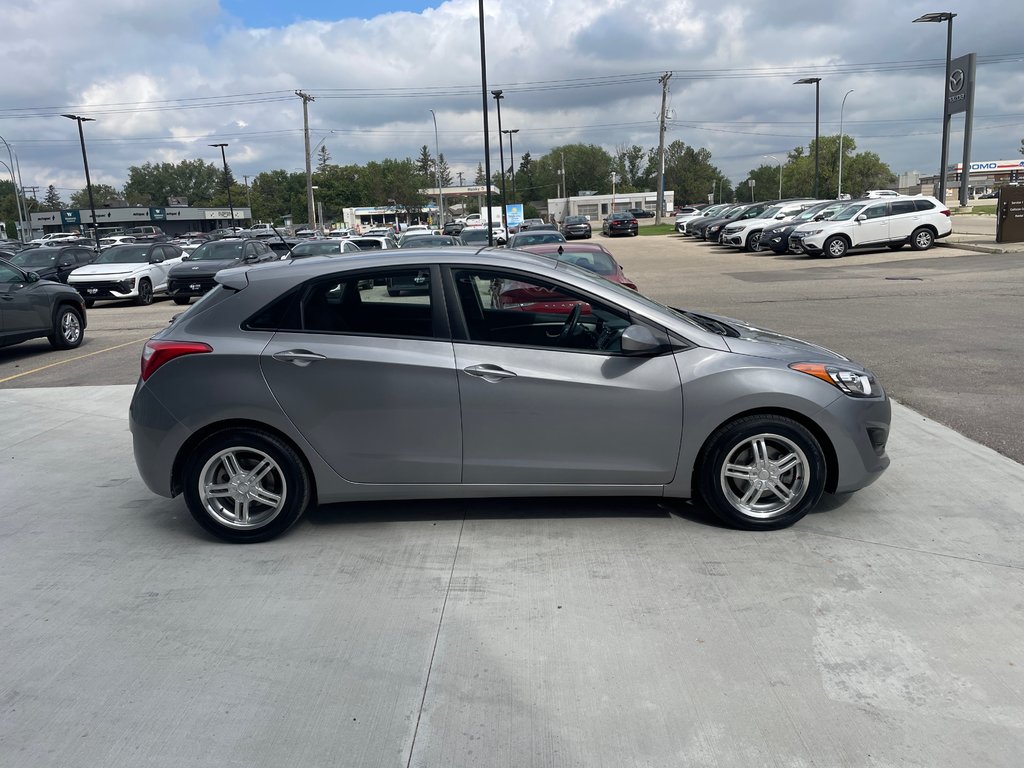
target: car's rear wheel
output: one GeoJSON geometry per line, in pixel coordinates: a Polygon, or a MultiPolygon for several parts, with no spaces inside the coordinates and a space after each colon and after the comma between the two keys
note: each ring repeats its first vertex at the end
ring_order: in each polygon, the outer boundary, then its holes
{"type": "Polygon", "coordinates": [[[837,235],[829,238],[824,242],[822,253],[829,258],[840,258],[845,255],[849,247],[847,241],[842,237],[837,235]]]}
{"type": "Polygon", "coordinates": [[[146,277],[139,280],[138,289],[138,295],[135,301],[136,304],[145,306],[151,304],[153,300],[153,293],[152,284],[146,277]]]}
{"type": "Polygon", "coordinates": [[[822,449],[814,435],[801,424],[787,417],[774,415],[754,415],[736,419],[717,430],[709,440],[699,467],[698,487],[702,498],[716,515],[730,525],[749,530],[769,530],[787,527],[803,517],[817,504],[824,490],[827,470],[822,449]]]}
{"type": "Polygon", "coordinates": [[[177,305],[187,305],[190,301],[190,297],[173,297],[173,302],[177,305]]]}
{"type": "Polygon", "coordinates": [[[236,543],[250,543],[268,540],[281,534],[300,518],[311,500],[311,481],[304,463],[295,450],[274,435],[255,429],[232,429],[213,435],[190,454],[184,468],[183,483],[185,501],[193,517],[204,529],[224,540],[236,543]]]}
{"type": "Polygon", "coordinates": [[[932,231],[925,227],[920,227],[912,233],[910,241],[912,249],[920,251],[926,250],[930,248],[934,242],[934,235],[932,231]]]}
{"type": "Polygon", "coordinates": [[[57,311],[54,323],[53,334],[46,338],[54,349],[64,350],[78,347],[83,341],[83,322],[81,314],[77,309],[71,306],[62,306],[57,311]]]}

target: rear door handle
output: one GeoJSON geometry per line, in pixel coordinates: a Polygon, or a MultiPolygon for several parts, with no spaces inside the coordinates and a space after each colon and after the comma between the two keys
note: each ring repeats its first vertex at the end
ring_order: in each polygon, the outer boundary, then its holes
{"type": "Polygon", "coordinates": [[[468,367],[462,370],[468,374],[485,380],[494,383],[507,378],[513,378],[517,376],[514,372],[508,371],[498,366],[489,364],[481,364],[468,367]]]}
{"type": "Polygon", "coordinates": [[[272,357],[279,362],[293,363],[300,367],[307,367],[310,363],[327,359],[326,356],[305,350],[289,350],[276,353],[272,357]]]}

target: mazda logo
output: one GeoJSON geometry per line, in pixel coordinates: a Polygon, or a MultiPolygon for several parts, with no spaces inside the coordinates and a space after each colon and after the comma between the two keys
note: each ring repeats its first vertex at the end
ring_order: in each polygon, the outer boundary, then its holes
{"type": "Polygon", "coordinates": [[[948,86],[951,93],[957,93],[963,89],[965,82],[965,76],[962,69],[957,69],[950,74],[948,86]]]}

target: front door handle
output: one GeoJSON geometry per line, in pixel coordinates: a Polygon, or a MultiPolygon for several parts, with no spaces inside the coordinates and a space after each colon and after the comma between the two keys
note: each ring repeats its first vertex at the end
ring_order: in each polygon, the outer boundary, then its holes
{"type": "Polygon", "coordinates": [[[517,376],[514,372],[508,371],[498,366],[489,364],[481,364],[468,367],[462,370],[468,374],[485,380],[492,383],[495,383],[507,378],[513,378],[517,376]]]}
{"type": "Polygon", "coordinates": [[[306,367],[312,362],[327,360],[326,356],[305,350],[289,350],[276,353],[272,357],[279,362],[293,363],[300,367],[306,367]]]}

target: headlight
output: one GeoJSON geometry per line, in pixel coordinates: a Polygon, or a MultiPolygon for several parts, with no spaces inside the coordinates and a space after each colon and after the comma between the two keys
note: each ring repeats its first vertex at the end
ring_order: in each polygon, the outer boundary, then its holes
{"type": "Polygon", "coordinates": [[[806,230],[795,233],[793,233],[802,236],[812,236],[820,234],[824,229],[817,229],[815,230],[806,230]]]}
{"type": "Polygon", "coordinates": [[[877,396],[880,391],[875,378],[869,373],[833,365],[829,365],[818,363],[792,363],[789,367],[797,371],[805,373],[820,379],[836,387],[846,394],[853,397],[868,397],[877,396]]]}

